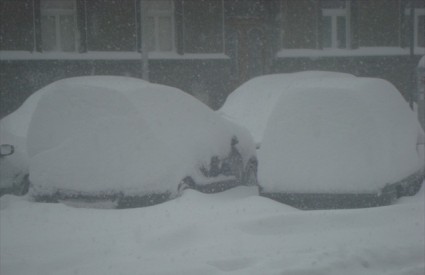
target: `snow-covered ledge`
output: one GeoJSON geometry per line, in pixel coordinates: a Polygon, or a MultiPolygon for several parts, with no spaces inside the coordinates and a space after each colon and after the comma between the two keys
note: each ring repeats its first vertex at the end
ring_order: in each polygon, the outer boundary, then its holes
{"type": "MultiPolygon", "coordinates": [[[[381,56],[404,55],[410,55],[410,48],[392,47],[361,47],[357,49],[283,49],[279,51],[276,55],[277,58],[300,57],[334,57],[357,56],[381,56]]],[[[425,48],[421,47],[417,47],[413,50],[415,55],[421,55],[425,54],[425,48]]]]}
{"type": "MultiPolygon", "coordinates": [[[[53,52],[40,52],[18,51],[0,51],[0,60],[141,60],[141,53],[137,52],[101,51],[93,51],[82,53],[53,52]]],[[[210,53],[188,54],[186,53],[181,55],[174,52],[167,53],[155,52],[151,52],[149,55],[149,59],[211,59],[229,59],[229,57],[223,53],[210,53]]]]}

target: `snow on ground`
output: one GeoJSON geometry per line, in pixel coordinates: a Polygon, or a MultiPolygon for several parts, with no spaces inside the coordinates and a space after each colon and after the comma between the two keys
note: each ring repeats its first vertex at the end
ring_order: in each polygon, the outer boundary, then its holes
{"type": "Polygon", "coordinates": [[[5,196],[0,199],[0,271],[1,275],[24,274],[244,274],[327,275],[331,274],[415,275],[424,274],[425,266],[424,188],[414,197],[404,198],[397,204],[391,206],[350,210],[302,211],[258,196],[255,188],[240,187],[218,194],[208,195],[187,189],[182,197],[165,203],[145,208],[118,210],[76,208],[60,204],[35,203],[19,197],[5,196]]]}

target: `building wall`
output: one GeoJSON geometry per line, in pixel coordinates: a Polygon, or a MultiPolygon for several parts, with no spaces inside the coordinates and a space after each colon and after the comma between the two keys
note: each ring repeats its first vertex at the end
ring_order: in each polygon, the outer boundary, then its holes
{"type": "Polygon", "coordinates": [[[382,0],[364,1],[356,0],[348,1],[328,0],[316,1],[304,1],[282,0],[279,17],[282,31],[280,48],[276,51],[282,51],[287,54],[278,55],[274,60],[272,71],[277,72],[292,72],[304,70],[323,70],[347,72],[358,76],[377,77],[385,79],[393,83],[408,101],[414,100],[415,84],[415,68],[421,56],[420,52],[425,53],[425,48],[418,49],[410,48],[411,22],[406,13],[412,4],[416,8],[423,8],[425,4],[421,1],[411,0],[382,0]],[[349,6],[348,17],[350,29],[347,39],[350,43],[344,48],[324,48],[322,37],[324,33],[324,25],[320,18],[323,14],[323,7],[327,8],[337,6],[338,2],[349,6]],[[311,49],[304,54],[297,52],[295,57],[291,56],[291,49],[311,49]],[[399,49],[398,53],[384,54],[385,48],[399,49]],[[357,51],[364,51],[365,55],[358,54],[357,51]],[[379,47],[375,51],[373,47],[379,47]],[[332,51],[337,52],[333,56],[332,51]],[[323,54],[322,49],[327,53],[323,54]]]}
{"type": "Polygon", "coordinates": [[[402,17],[401,4],[401,0],[375,0],[373,1],[357,1],[358,17],[358,21],[357,22],[359,30],[358,43],[361,46],[369,47],[386,46],[401,46],[400,36],[402,17]]]}
{"type": "Polygon", "coordinates": [[[316,15],[318,2],[314,2],[307,0],[301,0],[297,1],[289,0],[283,0],[281,8],[282,10],[282,19],[281,23],[282,31],[281,35],[282,47],[290,49],[307,48],[316,48],[317,46],[316,38],[318,25],[317,24],[317,19],[316,15]]]}
{"type": "Polygon", "coordinates": [[[33,1],[29,0],[8,1],[2,0],[0,3],[0,50],[25,50],[30,51],[34,50],[34,32],[33,1]]]}
{"type": "MultiPolygon", "coordinates": [[[[322,20],[324,3],[328,1],[327,8],[342,2],[338,0],[224,0],[205,0],[174,0],[174,24],[173,51],[171,59],[167,54],[149,59],[149,71],[150,81],[177,87],[192,94],[215,109],[221,106],[228,94],[244,81],[254,76],[268,73],[291,72],[303,70],[325,70],[346,72],[361,76],[381,77],[390,81],[400,90],[407,100],[411,100],[414,89],[415,66],[420,57],[420,50],[411,52],[411,21],[406,15],[406,10],[412,2],[416,7],[424,8],[423,1],[397,0],[349,1],[350,17],[350,27],[348,43],[342,55],[324,55],[329,49],[324,50],[323,37],[326,30],[322,20]],[[365,47],[392,47],[400,50],[398,54],[369,54],[365,56],[353,53],[365,47]],[[280,51],[290,51],[299,49],[315,50],[314,54],[280,55],[280,51]]],[[[30,94],[55,80],[67,77],[96,74],[141,76],[141,53],[142,45],[140,0],[76,0],[76,14],[77,18],[76,33],[78,41],[75,52],[69,57],[58,55],[58,59],[52,59],[47,52],[43,52],[43,40],[41,32],[40,7],[41,0],[0,0],[0,56],[6,56],[11,51],[23,51],[30,58],[0,58],[0,118],[17,109],[30,94]],[[105,57],[90,58],[91,54],[99,52],[105,57]],[[131,58],[116,58],[121,54],[125,55],[132,54],[131,58]]]]}

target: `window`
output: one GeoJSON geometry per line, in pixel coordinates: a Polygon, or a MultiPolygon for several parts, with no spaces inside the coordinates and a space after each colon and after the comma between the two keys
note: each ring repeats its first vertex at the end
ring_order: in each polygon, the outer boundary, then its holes
{"type": "Polygon", "coordinates": [[[347,48],[350,29],[349,28],[349,15],[348,11],[349,3],[348,1],[326,0],[322,2],[322,48],[347,48]]]}
{"type": "Polygon", "coordinates": [[[184,17],[183,21],[184,43],[184,52],[189,53],[224,53],[223,24],[223,1],[217,0],[213,1],[199,0],[185,0],[183,6],[183,11],[184,17]]]}
{"type": "Polygon", "coordinates": [[[173,1],[169,0],[158,0],[156,1],[145,1],[145,7],[147,11],[147,17],[145,22],[146,26],[146,35],[148,43],[148,50],[151,52],[170,52],[175,50],[174,41],[174,5],[173,1]]]}
{"type": "MultiPolygon", "coordinates": [[[[414,11],[413,16],[414,14],[413,23],[413,32],[414,46],[417,47],[425,47],[425,8],[415,8],[414,11]]],[[[411,14],[411,8],[406,8],[405,13],[406,17],[409,18],[411,14]]],[[[408,35],[405,39],[409,39],[408,35]]]]}
{"type": "Polygon", "coordinates": [[[418,47],[425,47],[425,9],[420,9],[422,10],[417,10],[417,12],[415,18],[415,45],[418,47]]]}
{"type": "Polygon", "coordinates": [[[75,52],[77,47],[76,44],[77,41],[76,36],[76,5],[74,0],[41,0],[41,24],[42,46],[42,51],[75,52]]]}
{"type": "Polygon", "coordinates": [[[87,11],[87,45],[88,51],[135,51],[137,43],[136,32],[136,21],[135,0],[86,0],[85,4],[87,11]]]}
{"type": "Polygon", "coordinates": [[[34,10],[33,4],[26,1],[6,0],[2,0],[0,3],[0,50],[27,50],[29,51],[34,50],[34,41],[33,8],[34,10]]]}

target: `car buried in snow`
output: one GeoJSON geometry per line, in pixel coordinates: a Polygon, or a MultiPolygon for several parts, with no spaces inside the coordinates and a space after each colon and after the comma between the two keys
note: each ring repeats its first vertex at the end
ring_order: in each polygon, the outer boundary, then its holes
{"type": "Polygon", "coordinates": [[[356,77],[348,74],[328,72],[300,72],[296,73],[269,75],[255,78],[247,82],[231,93],[223,106],[218,112],[227,118],[246,127],[253,135],[258,149],[260,194],[267,197],[304,209],[354,208],[387,205],[393,203],[398,197],[416,194],[424,180],[424,154],[423,143],[424,133],[414,113],[397,89],[390,83],[381,79],[356,77]]]}
{"type": "Polygon", "coordinates": [[[112,76],[92,76],[64,79],[53,83],[36,92],[43,94],[38,100],[33,112],[27,135],[27,151],[29,158],[30,191],[29,195],[37,201],[46,202],[61,202],[92,206],[108,204],[108,207],[123,208],[153,205],[176,197],[188,187],[206,193],[219,192],[238,185],[257,185],[257,163],[255,146],[249,133],[246,129],[224,119],[198,100],[178,89],[162,85],[154,84],[135,78],[112,76]]]}

